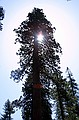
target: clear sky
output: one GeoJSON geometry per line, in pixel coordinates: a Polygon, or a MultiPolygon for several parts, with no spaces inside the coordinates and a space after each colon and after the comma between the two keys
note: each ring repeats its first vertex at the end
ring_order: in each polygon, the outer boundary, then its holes
{"type": "MultiPolygon", "coordinates": [[[[16,83],[12,80],[10,78],[10,73],[12,69],[14,70],[18,67],[17,63],[19,60],[19,59],[16,55],[16,53],[19,47],[19,45],[15,45],[14,42],[16,37],[14,31],[13,33],[13,29],[19,27],[20,23],[24,20],[25,20],[29,12],[31,12],[34,7],[37,7],[43,9],[43,11],[45,14],[48,20],[52,23],[53,27],[56,27],[55,38],[61,45],[63,51],[63,55],[61,57],[61,68],[64,73],[65,73],[66,67],[69,67],[71,70],[78,84],[79,84],[79,42],[79,32],[78,34],[79,28],[79,0],[72,0],[67,2],[66,0],[0,0],[0,6],[3,6],[5,10],[5,17],[3,21],[3,30],[4,31],[0,32],[0,113],[2,113],[2,109],[4,104],[7,99],[10,99],[11,101],[17,98],[21,95],[21,86],[22,82],[18,83],[16,83]]],[[[14,120],[18,120],[17,119],[21,120],[21,116],[20,118],[18,111],[13,117],[14,117],[14,120]]]]}

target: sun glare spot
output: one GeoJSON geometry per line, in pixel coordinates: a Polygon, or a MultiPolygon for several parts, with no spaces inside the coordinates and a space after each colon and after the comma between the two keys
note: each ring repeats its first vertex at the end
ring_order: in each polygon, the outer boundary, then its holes
{"type": "Polygon", "coordinates": [[[42,31],[38,33],[37,40],[41,42],[42,42],[44,35],[43,37],[42,31]]]}

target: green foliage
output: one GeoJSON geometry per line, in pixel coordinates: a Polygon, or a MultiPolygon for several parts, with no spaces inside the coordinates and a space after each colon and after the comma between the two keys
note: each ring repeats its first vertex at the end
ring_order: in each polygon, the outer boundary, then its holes
{"type": "Polygon", "coordinates": [[[12,105],[10,101],[9,102],[9,98],[5,103],[3,110],[4,110],[4,114],[1,114],[1,116],[0,120],[12,120],[11,115],[12,114],[16,113],[15,112],[15,110],[14,110],[12,105]]]}
{"type": "Polygon", "coordinates": [[[28,82],[26,80],[25,83],[23,85],[22,90],[23,94],[22,105],[21,103],[22,109],[22,117],[24,120],[28,120],[31,119],[32,114],[31,116],[32,110],[32,84],[28,84],[28,82]]]}
{"type": "Polygon", "coordinates": [[[73,120],[75,119],[75,120],[79,119],[79,111],[78,113],[79,109],[79,92],[78,94],[79,90],[77,83],[75,81],[77,80],[74,79],[72,74],[69,68],[67,66],[67,84],[68,82],[67,86],[68,85],[66,89],[67,91],[68,97],[69,95],[69,100],[66,101],[66,105],[68,114],[68,117],[73,120]]]}
{"type": "Polygon", "coordinates": [[[79,111],[78,113],[79,109],[79,98],[78,94],[79,96],[78,92],[79,92],[78,86],[75,81],[75,79],[74,79],[72,74],[70,70],[69,69],[68,67],[67,70],[67,78],[63,79],[64,78],[60,75],[62,74],[57,74],[56,72],[56,75],[53,75],[54,83],[53,88],[54,88],[52,92],[51,92],[53,97],[55,108],[56,120],[67,120],[65,119],[70,120],[78,120],[79,118],[79,111]]]}
{"type": "Polygon", "coordinates": [[[2,30],[2,26],[3,24],[1,22],[2,19],[3,21],[4,17],[4,12],[3,7],[0,6],[0,32],[2,30]]]}
{"type": "Polygon", "coordinates": [[[53,88],[51,92],[51,93],[53,97],[55,109],[55,113],[56,117],[55,115],[56,120],[66,120],[64,119],[65,117],[64,111],[65,109],[65,105],[64,107],[66,93],[65,86],[65,79],[63,79],[63,76],[62,78],[61,73],[59,74],[60,73],[56,73],[54,74],[53,75],[53,79],[54,83],[53,88]]]}
{"type": "Polygon", "coordinates": [[[42,120],[52,120],[51,116],[52,114],[51,107],[52,109],[52,104],[50,103],[49,94],[50,94],[48,90],[43,88],[42,87],[41,94],[41,103],[42,109],[41,107],[42,111],[42,120]],[[46,94],[45,95],[45,93],[46,93],[46,94]]]}

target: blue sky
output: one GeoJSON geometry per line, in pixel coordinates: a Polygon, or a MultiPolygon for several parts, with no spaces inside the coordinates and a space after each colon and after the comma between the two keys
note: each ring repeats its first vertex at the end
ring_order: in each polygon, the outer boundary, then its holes
{"type": "MultiPolygon", "coordinates": [[[[10,78],[10,73],[12,69],[16,69],[18,67],[17,62],[19,61],[19,57],[16,56],[16,53],[19,47],[19,45],[15,45],[14,42],[16,37],[14,31],[13,33],[13,29],[19,27],[20,23],[24,20],[25,20],[29,12],[31,12],[34,7],[42,8],[47,18],[52,24],[52,25],[56,27],[55,38],[61,45],[63,51],[63,55],[61,57],[61,68],[64,73],[65,73],[66,67],[69,67],[71,70],[78,84],[79,84],[78,78],[79,78],[79,36],[79,32],[78,34],[79,28],[79,12],[78,14],[79,8],[79,1],[77,0],[72,0],[68,2],[65,0],[23,0],[0,0],[0,6],[3,6],[5,10],[5,17],[3,21],[2,21],[4,25],[3,26],[3,30],[4,31],[0,32],[0,113],[2,113],[2,109],[4,104],[7,99],[13,100],[19,97],[20,94],[21,96],[21,88],[22,82],[21,82],[17,84],[12,80],[10,78]]],[[[21,116],[20,118],[18,111],[14,116],[14,120],[18,120],[17,119],[21,120],[21,116]]]]}

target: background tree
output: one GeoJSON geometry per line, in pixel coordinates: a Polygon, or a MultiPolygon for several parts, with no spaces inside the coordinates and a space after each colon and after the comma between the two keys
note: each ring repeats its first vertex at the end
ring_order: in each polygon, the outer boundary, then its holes
{"type": "Polygon", "coordinates": [[[3,7],[0,6],[0,32],[2,30],[2,26],[3,24],[1,22],[2,19],[3,21],[4,17],[4,12],[3,7]]]}
{"type": "Polygon", "coordinates": [[[55,110],[55,116],[56,114],[55,119],[56,120],[65,120],[65,103],[66,89],[65,90],[66,79],[63,79],[63,75],[62,77],[61,72],[60,74],[58,73],[54,73],[52,77],[52,79],[54,83],[52,87],[53,88],[51,94],[52,94],[55,108],[54,112],[55,110]]]}
{"type": "Polygon", "coordinates": [[[53,94],[56,107],[56,120],[75,120],[73,119],[78,120],[79,118],[79,111],[78,113],[79,109],[79,91],[78,86],[74,78],[73,77],[73,76],[69,68],[67,66],[67,78],[63,79],[64,78],[60,75],[61,76],[57,75],[55,76],[54,79],[56,83],[55,84],[56,88],[55,86],[54,89],[55,87],[54,92],[53,94]]]}
{"type": "Polygon", "coordinates": [[[15,110],[14,110],[12,105],[10,101],[9,102],[9,98],[5,103],[3,110],[4,110],[4,114],[1,114],[1,116],[0,120],[12,120],[11,115],[12,114],[16,113],[15,112],[15,110]]]}
{"type": "Polygon", "coordinates": [[[67,78],[63,78],[63,76],[60,76],[62,75],[57,73],[52,75],[54,76],[52,77],[54,82],[53,88],[54,88],[52,92],[53,99],[55,107],[56,120],[75,120],[73,119],[78,120],[79,118],[79,111],[78,113],[79,109],[79,91],[78,86],[74,78],[73,77],[73,76],[70,70],[69,69],[68,67],[67,70],[67,78]]]}
{"type": "Polygon", "coordinates": [[[69,100],[67,101],[66,102],[67,107],[68,115],[70,119],[75,120],[73,119],[78,120],[79,118],[79,111],[78,113],[79,109],[79,89],[75,79],[74,78],[72,73],[68,67],[67,66],[67,71],[66,69],[67,74],[67,78],[66,79],[68,84],[67,85],[66,90],[69,97],[69,100]]]}
{"type": "Polygon", "coordinates": [[[62,51],[59,43],[56,42],[54,38],[53,34],[55,30],[55,27],[52,28],[52,24],[47,20],[45,15],[44,14],[42,9],[34,8],[32,12],[33,13],[29,13],[26,20],[22,22],[19,28],[14,30],[17,34],[18,37],[16,38],[15,43],[19,42],[21,46],[17,53],[20,57],[20,68],[19,68],[16,70],[11,72],[11,77],[13,77],[14,81],[18,82],[21,80],[25,79],[25,81],[22,88],[23,94],[22,99],[19,100],[21,101],[17,101],[13,102],[16,103],[16,107],[20,102],[19,106],[22,108],[22,116],[24,120],[28,120],[31,119],[32,109],[32,97],[33,79],[33,56],[34,46],[34,42],[35,36],[37,39],[37,35],[41,32],[44,36],[43,41],[41,42],[38,41],[38,49],[39,63],[40,69],[39,67],[40,77],[40,81],[42,85],[41,92],[41,104],[42,108],[41,110],[42,116],[42,120],[46,120],[47,119],[51,120],[52,118],[51,113],[52,115],[52,108],[51,110],[52,105],[50,102],[51,99],[53,99],[52,95],[50,94],[52,90],[55,90],[50,86],[53,86],[54,82],[52,79],[52,75],[55,73],[61,73],[60,68],[59,66],[60,62],[59,54],[63,52],[62,51]]]}

